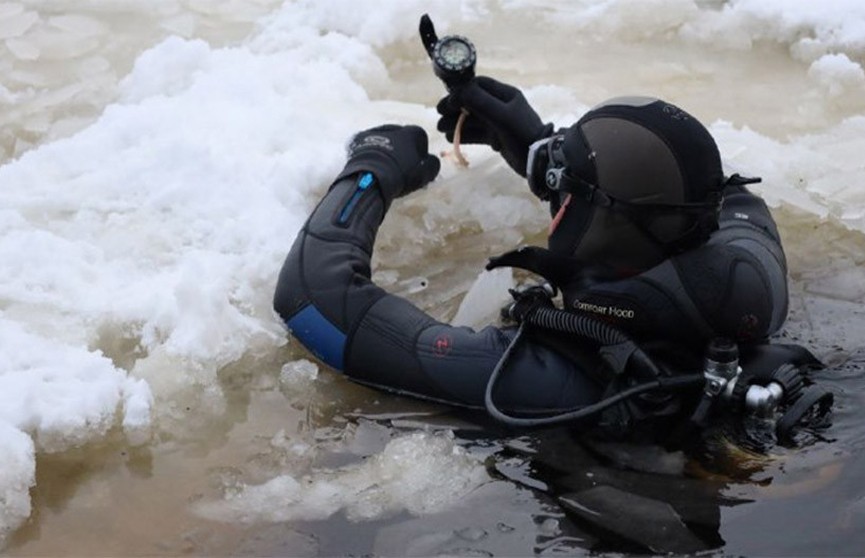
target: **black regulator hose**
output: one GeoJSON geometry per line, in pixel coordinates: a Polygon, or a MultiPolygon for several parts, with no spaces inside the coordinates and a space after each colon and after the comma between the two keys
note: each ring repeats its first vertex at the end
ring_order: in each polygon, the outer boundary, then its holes
{"type": "MultiPolygon", "coordinates": [[[[600,412],[628,398],[653,390],[674,390],[691,388],[704,385],[705,381],[703,374],[694,374],[678,376],[659,376],[652,380],[644,382],[590,405],[553,415],[540,417],[517,417],[506,414],[495,405],[492,394],[499,377],[505,367],[510,356],[522,338],[528,321],[523,321],[491,374],[486,386],[485,395],[485,406],[488,413],[497,420],[509,425],[521,427],[532,427],[556,424],[583,419],[600,412]]],[[[600,336],[605,338],[611,333],[601,328],[591,329],[600,336]]],[[[547,313],[546,318],[559,318],[547,313]]],[[[569,326],[577,324],[568,322],[569,326]]],[[[582,323],[580,327],[589,326],[582,323]]],[[[560,324],[565,325],[563,320],[560,324]]]]}
{"type": "Polygon", "coordinates": [[[651,358],[628,336],[616,327],[589,316],[570,312],[552,307],[536,306],[523,317],[523,322],[542,328],[579,335],[601,345],[600,354],[618,375],[624,371],[630,360],[649,378],[656,378],[664,375],[651,358]]]}
{"type": "MultiPolygon", "coordinates": [[[[531,427],[555,424],[587,418],[631,397],[655,390],[673,391],[699,387],[707,388],[707,372],[673,376],[660,370],[651,358],[626,334],[612,325],[587,315],[571,313],[554,307],[551,301],[556,292],[547,286],[534,286],[522,291],[510,290],[516,301],[503,310],[503,316],[516,320],[520,325],[514,337],[506,348],[491,374],[485,389],[485,406],[488,413],[497,420],[513,426],[531,427]],[[593,404],[556,414],[532,417],[517,417],[506,414],[497,407],[492,396],[495,386],[511,355],[523,337],[528,325],[550,330],[574,334],[595,342],[600,345],[599,353],[616,374],[623,373],[629,363],[634,365],[642,382],[593,404]]],[[[810,412],[820,416],[826,415],[831,409],[834,397],[832,393],[815,385],[804,389],[800,370],[789,363],[775,370],[771,381],[779,385],[791,404],[776,423],[776,433],[781,443],[790,443],[794,429],[810,412]]],[[[706,391],[691,420],[702,427],[717,393],[706,391]]],[[[735,384],[734,392],[743,407],[751,383],[742,379],[735,384]]]]}

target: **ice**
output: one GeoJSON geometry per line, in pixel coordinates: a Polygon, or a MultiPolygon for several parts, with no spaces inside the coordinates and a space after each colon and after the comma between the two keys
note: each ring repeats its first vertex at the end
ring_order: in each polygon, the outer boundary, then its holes
{"type": "Polygon", "coordinates": [[[721,41],[723,45],[738,42],[741,47],[750,47],[754,40],[771,40],[790,45],[791,52],[810,62],[822,55],[834,51],[844,51],[862,54],[865,50],[865,43],[862,39],[865,28],[865,6],[857,0],[831,0],[827,2],[816,3],[805,0],[787,1],[735,0],[725,4],[721,10],[702,10],[697,18],[682,29],[685,35],[698,41],[721,41]]]}
{"type": "Polygon", "coordinates": [[[47,20],[50,26],[65,32],[66,34],[81,37],[87,37],[105,34],[108,30],[107,26],[96,19],[92,17],[77,15],[65,15],[61,16],[54,16],[47,20]]]}
{"type": "MultiPolygon", "coordinates": [[[[594,38],[607,48],[626,42],[731,52],[774,43],[806,89],[800,115],[811,129],[774,134],[725,119],[711,124],[729,168],[764,177],[754,188],[782,215],[785,236],[808,236],[806,227],[827,223],[826,243],[860,245],[865,226],[864,121],[862,107],[865,5],[860,0],[798,1],[736,0],[714,3],[673,0],[583,2],[446,0],[441,2],[352,0],[280,2],[265,1],[80,2],[79,11],[56,3],[0,2],[0,154],[6,154],[0,169],[0,429],[0,533],[7,533],[28,518],[36,455],[99,443],[114,431],[128,444],[148,444],[154,431],[171,430],[184,418],[175,410],[195,403],[201,421],[226,410],[218,374],[245,356],[277,352],[287,336],[270,307],[277,272],[298,229],[343,162],[345,141],[356,130],[386,121],[418,123],[433,132],[440,86],[412,97],[396,86],[395,73],[428,63],[416,45],[417,15],[429,10],[440,32],[468,27],[489,33],[499,19],[543,16],[552,29],[594,38]],[[789,215],[807,215],[804,226],[789,215]]],[[[448,438],[422,434],[392,441],[383,452],[346,469],[280,475],[229,500],[204,505],[207,515],[232,520],[325,517],[341,509],[356,520],[404,510],[419,515],[445,509],[485,480],[482,468],[448,438]]],[[[435,247],[475,234],[488,250],[509,249],[542,232],[549,217],[517,176],[488,148],[469,145],[470,173],[445,164],[435,185],[395,204],[378,241],[391,266],[410,265],[435,247]]],[[[535,81],[524,92],[546,120],[568,126],[606,91],[598,82],[579,88],[535,81]]],[[[853,249],[830,279],[807,267],[817,260],[794,246],[791,272],[808,280],[812,291],[852,301],[861,296],[861,248],[853,249]]],[[[503,272],[481,275],[463,299],[455,321],[477,326],[496,313],[512,280],[503,272]]],[[[617,71],[639,86],[653,74],[679,94],[681,81],[713,77],[718,65],[654,60],[617,71]]],[[[373,269],[381,284],[424,296],[434,276],[373,269]]],[[[531,68],[526,58],[498,59],[486,69],[503,69],[502,79],[522,79],[531,68]]],[[[293,361],[279,376],[284,385],[315,378],[313,362],[293,361]]],[[[541,81],[558,81],[555,66],[563,54],[549,50],[532,62],[546,69],[541,81]]],[[[757,80],[710,93],[751,99],[749,90],[773,85],[757,80]]],[[[432,150],[442,150],[446,142],[433,134],[432,150]]],[[[460,296],[473,275],[452,296],[460,296]]]]}
{"type": "Polygon", "coordinates": [[[832,217],[857,230],[865,232],[862,222],[844,217],[851,206],[860,207],[865,201],[865,196],[859,186],[865,178],[865,169],[855,154],[865,147],[865,118],[856,116],[847,119],[823,133],[791,137],[788,142],[779,142],[758,134],[747,128],[737,129],[728,123],[716,122],[710,128],[718,143],[727,165],[734,170],[743,169],[763,178],[763,183],[753,185],[753,189],[761,194],[771,206],[786,204],[819,216],[832,217]]]}
{"type": "Polygon", "coordinates": [[[311,0],[300,0],[278,14],[275,23],[275,29],[288,29],[303,25],[325,32],[334,31],[357,38],[364,43],[378,47],[416,37],[419,15],[429,11],[439,29],[444,29],[458,18],[475,19],[486,13],[482,2],[467,0],[438,0],[433,7],[425,0],[407,0],[389,4],[386,8],[377,0],[331,0],[323,10],[321,3],[311,0]]]}
{"type": "Polygon", "coordinates": [[[99,39],[93,36],[70,33],[64,29],[56,29],[48,27],[40,27],[27,36],[34,49],[39,49],[40,57],[49,60],[62,60],[73,59],[93,51],[99,46],[99,39]]]}
{"type": "Polygon", "coordinates": [[[854,91],[861,96],[865,82],[865,72],[860,64],[854,62],[845,54],[828,54],[821,57],[809,66],[808,76],[817,80],[827,91],[830,96],[835,97],[849,91],[854,91]]]}
{"type": "Polygon", "coordinates": [[[317,378],[319,370],[317,364],[305,359],[290,362],[283,365],[280,374],[280,382],[283,387],[293,390],[302,389],[312,382],[317,378]]]}
{"type": "Polygon", "coordinates": [[[123,416],[122,426],[127,439],[131,445],[142,445],[150,440],[152,421],[153,395],[149,385],[143,379],[127,378],[123,385],[123,416]]]}
{"type": "Polygon", "coordinates": [[[431,434],[419,432],[392,439],[381,453],[370,457],[361,463],[334,470],[319,470],[298,479],[286,474],[274,478],[264,484],[247,486],[221,500],[202,503],[196,506],[197,512],[208,518],[232,522],[311,520],[324,519],[343,509],[351,521],[376,519],[404,510],[414,515],[432,514],[444,510],[490,480],[482,463],[456,444],[449,433],[431,434]]]}
{"type": "Polygon", "coordinates": [[[161,23],[161,27],[172,34],[182,37],[190,37],[194,35],[198,25],[198,20],[193,14],[181,14],[177,16],[167,19],[161,23]]]}
{"type": "MultiPolygon", "coordinates": [[[[618,0],[618,1],[598,3],[578,12],[572,11],[570,17],[580,28],[601,36],[615,35],[626,40],[637,40],[653,36],[673,33],[682,26],[700,13],[692,0],[618,0]]],[[[560,9],[555,17],[567,17],[566,10],[560,9]]]]}
{"type": "Polygon", "coordinates": [[[847,301],[856,303],[865,300],[865,283],[861,282],[863,278],[861,270],[851,267],[846,269],[838,269],[834,274],[827,276],[819,277],[814,281],[809,281],[807,284],[808,291],[811,293],[825,296],[833,299],[847,301]]]}
{"type": "Polygon", "coordinates": [[[500,309],[511,300],[507,290],[514,287],[512,272],[509,268],[500,268],[489,271],[482,271],[464,297],[455,316],[450,322],[454,325],[462,325],[477,328],[496,321],[500,309]]]}
{"type": "Polygon", "coordinates": [[[18,10],[7,10],[6,13],[0,13],[0,40],[2,40],[19,37],[23,35],[34,25],[39,21],[39,14],[34,11],[25,11],[21,8],[18,10]]]}
{"type": "Polygon", "coordinates": [[[31,435],[38,450],[46,452],[57,452],[102,439],[119,415],[124,425],[132,429],[147,428],[150,391],[147,384],[129,378],[102,355],[78,346],[59,343],[56,337],[48,338],[27,331],[0,313],[0,344],[4,349],[0,359],[0,424],[7,424],[31,435]]]}
{"type": "Polygon", "coordinates": [[[208,63],[211,51],[209,45],[203,40],[184,40],[178,37],[171,37],[159,45],[146,51],[136,60],[133,72],[120,83],[121,102],[134,103],[159,95],[172,96],[189,88],[195,80],[197,71],[204,69],[208,63]],[[167,56],[167,52],[172,52],[173,56],[167,56]]]}
{"type": "Polygon", "coordinates": [[[3,457],[3,465],[0,469],[0,547],[2,547],[11,531],[26,520],[30,516],[31,508],[29,490],[35,483],[35,457],[32,439],[21,431],[0,420],[0,453],[3,457]]]}
{"type": "MultiPolygon", "coordinates": [[[[122,86],[123,102],[108,109],[97,124],[72,138],[48,145],[0,168],[2,206],[7,208],[0,253],[16,265],[0,267],[5,358],[14,358],[0,369],[3,420],[33,435],[41,451],[57,451],[99,439],[119,420],[133,444],[146,440],[152,411],[151,392],[161,397],[155,409],[170,414],[172,397],[194,385],[203,389],[204,412],[221,412],[215,371],[246,353],[283,344],[286,334],[270,308],[274,278],[289,241],[306,216],[305,190],[324,187],[339,166],[347,136],[365,123],[356,106],[368,100],[337,61],[320,60],[304,67],[301,61],[314,52],[314,44],[261,57],[238,49],[214,50],[202,42],[171,39],[142,57],[122,86]],[[138,340],[143,352],[130,368],[138,381],[88,347],[99,340],[102,329],[119,327],[138,340]],[[290,131],[318,129],[314,137],[290,131]],[[322,121],[317,114],[328,110],[331,118],[322,121]],[[322,94],[310,100],[309,90],[320,90],[322,94]],[[298,72],[277,71],[297,65],[298,72]],[[33,334],[16,325],[24,322],[33,334]]],[[[322,39],[323,50],[351,50],[351,43],[322,39]]],[[[351,63],[373,58],[370,50],[358,47],[351,63]]]]}

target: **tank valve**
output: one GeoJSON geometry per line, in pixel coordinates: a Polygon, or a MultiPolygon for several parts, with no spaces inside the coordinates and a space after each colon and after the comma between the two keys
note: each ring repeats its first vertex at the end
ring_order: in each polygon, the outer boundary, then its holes
{"type": "Polygon", "coordinates": [[[746,411],[762,418],[768,418],[774,415],[784,396],[784,391],[781,385],[775,382],[770,382],[767,386],[751,385],[745,394],[744,407],[746,411]]]}

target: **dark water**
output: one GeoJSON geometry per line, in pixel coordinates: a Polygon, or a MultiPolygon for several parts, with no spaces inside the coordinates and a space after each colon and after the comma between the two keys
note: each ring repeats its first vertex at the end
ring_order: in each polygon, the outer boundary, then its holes
{"type": "Polygon", "coordinates": [[[469,556],[622,553],[658,554],[707,552],[740,555],[785,556],[858,556],[865,547],[864,437],[858,406],[865,375],[865,352],[836,356],[840,362],[813,377],[836,395],[831,424],[798,432],[795,447],[772,445],[770,425],[751,425],[751,435],[763,439],[762,452],[753,451],[742,431],[718,431],[698,450],[670,453],[658,446],[590,441],[565,428],[522,433],[497,430],[475,416],[457,418],[446,414],[438,418],[455,429],[460,443],[486,458],[486,467],[494,481],[446,513],[425,517],[400,516],[359,525],[338,516],[327,521],[291,525],[319,543],[311,555],[463,555],[469,556]]]}

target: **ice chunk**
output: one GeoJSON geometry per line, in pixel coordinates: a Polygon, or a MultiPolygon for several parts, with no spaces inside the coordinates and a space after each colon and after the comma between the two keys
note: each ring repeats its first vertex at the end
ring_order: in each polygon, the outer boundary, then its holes
{"type": "Polygon", "coordinates": [[[141,379],[128,378],[122,386],[123,400],[123,412],[124,416],[122,424],[129,443],[133,445],[142,445],[150,439],[153,399],[149,385],[141,379]]]}
{"type": "Polygon", "coordinates": [[[27,332],[17,325],[0,317],[0,345],[4,348],[0,361],[0,420],[32,433],[40,450],[51,452],[61,451],[102,438],[115,423],[123,404],[123,391],[129,387],[129,424],[141,425],[147,414],[146,386],[127,385],[127,376],[102,355],[27,332]]]}
{"type": "Polygon", "coordinates": [[[39,58],[41,51],[37,45],[32,40],[24,39],[8,39],[6,42],[6,46],[13,55],[20,60],[35,60],[39,58]]]}
{"type": "Polygon", "coordinates": [[[0,455],[2,455],[2,466],[0,466],[0,548],[2,548],[8,535],[22,524],[30,516],[31,506],[29,490],[35,483],[35,461],[34,446],[30,437],[4,421],[0,420],[0,455]]]}
{"type": "Polygon", "coordinates": [[[25,11],[27,12],[10,13],[4,14],[0,11],[0,40],[14,38],[23,36],[31,27],[39,21],[39,15],[33,11],[25,11]]]}
{"type": "Polygon", "coordinates": [[[477,328],[495,321],[501,308],[512,299],[507,290],[513,288],[514,284],[511,270],[507,268],[501,268],[481,272],[463,299],[451,323],[458,326],[468,326],[477,328]]]}
{"type": "Polygon", "coordinates": [[[826,54],[809,66],[808,75],[822,85],[827,91],[829,95],[834,97],[855,89],[860,95],[865,83],[865,72],[860,64],[854,62],[845,54],[826,54]]]}
{"type": "Polygon", "coordinates": [[[193,36],[198,26],[198,19],[197,15],[185,13],[167,19],[161,23],[161,27],[175,35],[188,38],[193,36]]]}
{"type": "Polygon", "coordinates": [[[73,34],[81,37],[105,34],[108,30],[107,26],[95,18],[79,15],[63,15],[51,17],[48,21],[49,25],[66,33],[73,34]]]}
{"type": "Polygon", "coordinates": [[[156,95],[172,95],[184,91],[192,84],[197,71],[204,69],[208,64],[211,51],[206,42],[200,40],[186,41],[177,37],[172,37],[144,53],[136,59],[134,71],[120,83],[120,89],[126,101],[135,102],[156,95]]]}
{"type": "Polygon", "coordinates": [[[280,382],[282,386],[291,389],[302,389],[307,386],[317,378],[319,370],[317,364],[305,359],[301,359],[287,363],[282,367],[280,375],[280,382]]]}
{"type": "Polygon", "coordinates": [[[260,485],[248,486],[223,500],[203,503],[194,507],[198,513],[208,518],[225,521],[280,521],[325,519],[343,508],[350,520],[370,520],[404,510],[417,516],[442,511],[490,480],[481,462],[454,443],[452,435],[440,434],[414,433],[391,440],[382,452],[363,461],[337,470],[319,470],[298,480],[289,475],[282,475],[260,485]]]}
{"type": "Polygon", "coordinates": [[[81,56],[96,49],[101,42],[97,37],[89,36],[80,36],[59,30],[40,27],[28,34],[27,38],[41,52],[41,56],[49,60],[70,60],[81,56]]]}

